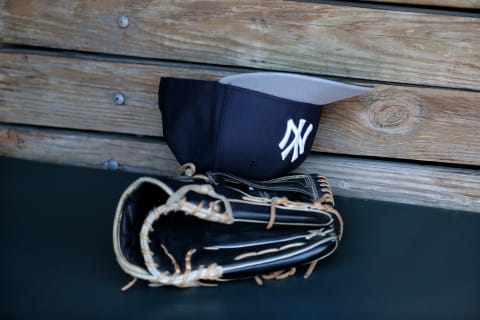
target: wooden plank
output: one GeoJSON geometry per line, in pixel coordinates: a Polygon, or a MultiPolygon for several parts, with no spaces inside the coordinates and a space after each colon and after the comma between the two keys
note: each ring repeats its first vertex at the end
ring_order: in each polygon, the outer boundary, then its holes
{"type": "Polygon", "coordinates": [[[313,149],[324,152],[404,159],[480,165],[480,124],[480,93],[408,87],[396,87],[377,85],[375,93],[344,101],[326,107],[316,138],[313,149]]]}
{"type": "MultiPolygon", "coordinates": [[[[203,79],[216,79],[221,76],[231,74],[232,70],[180,64],[143,64],[112,61],[93,61],[84,59],[8,53],[0,53],[0,122],[144,135],[159,137],[163,135],[157,96],[159,77],[170,76],[203,79]],[[117,91],[126,95],[126,104],[118,107],[112,103],[112,96],[117,91]]],[[[375,84],[376,91],[371,94],[328,105],[324,109],[321,122],[312,150],[331,153],[480,165],[480,141],[478,137],[480,130],[480,92],[394,86],[375,84]]]]}
{"type": "Polygon", "coordinates": [[[97,1],[17,0],[2,0],[0,4],[0,42],[57,48],[225,65],[243,66],[266,69],[302,72],[355,78],[460,88],[480,89],[480,18],[392,11],[304,2],[262,0],[221,1],[217,0],[204,1],[114,0],[97,1]],[[122,14],[129,18],[128,28],[121,29],[116,21],[122,14]]]}
{"type": "Polygon", "coordinates": [[[227,73],[199,68],[177,68],[173,64],[160,66],[92,61],[81,59],[68,59],[57,57],[16,54],[0,54],[0,122],[29,124],[77,129],[107,131],[157,136],[162,136],[161,116],[158,106],[157,94],[160,77],[172,75],[178,77],[202,79],[215,79],[227,73]],[[113,103],[113,96],[118,91],[126,96],[125,106],[118,106],[113,103]]]}
{"type": "MultiPolygon", "coordinates": [[[[344,157],[322,156],[316,154],[309,156],[299,170],[307,172],[322,172],[328,177],[335,194],[345,196],[421,205],[480,212],[480,170],[470,170],[372,160],[352,159],[344,157]]],[[[13,126],[0,125],[0,155],[4,156],[63,164],[69,164],[97,168],[106,168],[106,164],[113,159],[118,162],[120,170],[150,174],[173,174],[179,165],[164,142],[156,140],[83,133],[13,126]]]]}
{"type": "Polygon", "coordinates": [[[335,194],[343,196],[411,204],[469,211],[480,212],[480,170],[472,170],[426,165],[422,165],[379,160],[352,159],[343,157],[311,155],[300,168],[305,172],[322,172],[328,177],[335,194]]]}
{"type": "Polygon", "coordinates": [[[402,4],[413,5],[432,6],[467,9],[480,9],[480,0],[363,0],[361,1],[374,2],[389,3],[402,4]]]}
{"type": "Polygon", "coordinates": [[[0,124],[0,155],[5,156],[38,161],[98,168],[106,168],[110,160],[117,161],[120,170],[135,172],[156,173],[165,174],[174,172],[179,166],[166,144],[150,139],[135,139],[110,135],[100,135],[77,132],[46,129],[36,129],[0,124]]]}

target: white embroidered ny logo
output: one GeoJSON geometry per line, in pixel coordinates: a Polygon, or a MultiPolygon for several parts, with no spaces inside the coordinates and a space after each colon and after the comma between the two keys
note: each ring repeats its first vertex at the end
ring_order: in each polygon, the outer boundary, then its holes
{"type": "Polygon", "coordinates": [[[297,127],[292,119],[288,119],[287,126],[285,134],[283,138],[279,143],[279,147],[282,151],[281,154],[282,160],[285,160],[289,153],[293,151],[291,162],[294,162],[298,157],[300,155],[304,153],[304,148],[309,135],[313,131],[313,126],[311,123],[308,127],[302,137],[302,131],[306,122],[304,119],[300,119],[298,127],[297,127]],[[287,147],[288,142],[292,133],[294,134],[293,139],[287,147]]]}

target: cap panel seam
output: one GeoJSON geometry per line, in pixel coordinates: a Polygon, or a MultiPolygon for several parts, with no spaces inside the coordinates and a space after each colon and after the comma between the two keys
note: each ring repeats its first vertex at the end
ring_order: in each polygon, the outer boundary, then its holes
{"type": "Polygon", "coordinates": [[[216,85],[220,88],[223,95],[224,96],[217,100],[220,102],[220,119],[219,123],[217,127],[217,132],[215,132],[215,137],[216,137],[215,141],[214,164],[214,170],[217,170],[223,168],[223,158],[219,156],[222,155],[223,147],[223,137],[222,133],[223,133],[224,126],[227,110],[226,103],[227,105],[229,91],[227,87],[221,84],[216,85]]]}

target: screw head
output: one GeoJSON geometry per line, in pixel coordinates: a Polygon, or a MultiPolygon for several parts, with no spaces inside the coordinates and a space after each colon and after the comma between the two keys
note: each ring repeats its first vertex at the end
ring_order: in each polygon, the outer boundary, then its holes
{"type": "Polygon", "coordinates": [[[117,170],[119,166],[117,161],[112,159],[110,160],[106,163],[106,166],[108,170],[113,170],[113,171],[117,170]]]}
{"type": "Polygon", "coordinates": [[[127,28],[129,24],[129,20],[128,17],[124,16],[120,16],[118,19],[118,24],[120,28],[127,28]]]}
{"type": "Polygon", "coordinates": [[[125,96],[121,93],[115,93],[113,96],[113,103],[116,105],[124,105],[125,103],[125,96]]]}

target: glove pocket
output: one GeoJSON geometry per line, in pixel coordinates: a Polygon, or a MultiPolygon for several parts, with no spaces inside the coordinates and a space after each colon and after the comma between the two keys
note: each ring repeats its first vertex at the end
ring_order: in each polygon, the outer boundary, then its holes
{"type": "Polygon", "coordinates": [[[115,214],[113,229],[113,244],[116,257],[119,264],[125,272],[140,278],[144,278],[150,276],[144,267],[144,263],[140,248],[140,242],[138,237],[144,221],[151,209],[166,202],[173,192],[171,188],[164,182],[148,177],[142,177],[133,182],[123,193],[119,200],[115,214]]]}

